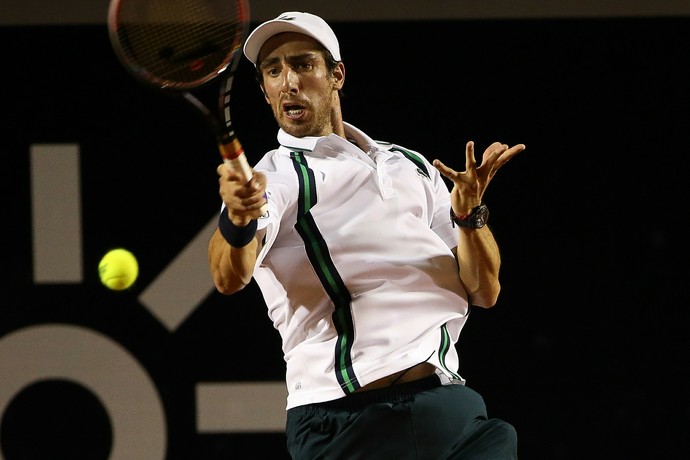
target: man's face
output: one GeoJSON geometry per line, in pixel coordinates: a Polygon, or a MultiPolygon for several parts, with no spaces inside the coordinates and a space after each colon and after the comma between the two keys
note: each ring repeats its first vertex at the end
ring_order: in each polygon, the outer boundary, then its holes
{"type": "Polygon", "coordinates": [[[265,97],[272,109],[275,119],[283,130],[296,137],[329,135],[334,132],[334,123],[340,119],[340,105],[338,93],[344,83],[344,68],[341,62],[332,74],[327,68],[323,49],[317,41],[305,35],[297,33],[281,33],[270,38],[263,46],[259,55],[259,70],[263,77],[262,87],[265,97]]]}

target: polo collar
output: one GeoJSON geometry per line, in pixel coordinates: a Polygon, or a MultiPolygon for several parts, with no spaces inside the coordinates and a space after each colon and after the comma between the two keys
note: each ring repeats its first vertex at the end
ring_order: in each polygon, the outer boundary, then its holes
{"type": "MultiPolygon", "coordinates": [[[[280,145],[290,150],[297,150],[309,152],[314,151],[319,143],[334,137],[341,138],[334,134],[326,136],[308,136],[299,138],[291,135],[286,132],[281,128],[279,130],[277,138],[280,145]]],[[[345,134],[346,138],[356,142],[358,146],[366,151],[378,147],[378,144],[366,134],[351,124],[344,122],[345,134]]]]}

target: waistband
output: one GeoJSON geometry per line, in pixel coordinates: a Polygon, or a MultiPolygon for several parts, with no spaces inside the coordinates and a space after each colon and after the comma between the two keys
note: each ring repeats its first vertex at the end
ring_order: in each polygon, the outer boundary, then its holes
{"type": "Polygon", "coordinates": [[[443,385],[436,374],[417,380],[387,387],[359,392],[351,394],[339,399],[317,403],[310,404],[304,407],[320,408],[342,410],[358,410],[372,404],[383,403],[394,403],[406,400],[417,393],[442,386],[443,385]]]}

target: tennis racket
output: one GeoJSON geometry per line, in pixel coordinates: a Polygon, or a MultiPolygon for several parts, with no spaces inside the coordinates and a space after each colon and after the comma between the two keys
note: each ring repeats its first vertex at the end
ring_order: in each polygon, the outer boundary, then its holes
{"type": "Polygon", "coordinates": [[[249,6],[247,0],[111,0],[108,13],[108,28],[110,40],[117,56],[126,69],[137,79],[147,85],[165,92],[181,96],[200,111],[214,131],[222,158],[228,167],[241,173],[248,182],[254,175],[232,125],[230,110],[230,98],[234,74],[241,57],[241,48],[247,34],[249,22],[249,6]],[[189,91],[205,85],[220,75],[224,76],[220,84],[218,112],[214,113],[189,91]]]}

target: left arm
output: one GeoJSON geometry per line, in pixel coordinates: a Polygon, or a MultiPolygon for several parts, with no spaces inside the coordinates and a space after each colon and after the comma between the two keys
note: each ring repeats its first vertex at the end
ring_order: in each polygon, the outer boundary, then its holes
{"type": "Polygon", "coordinates": [[[496,304],[500,290],[499,273],[501,261],[498,246],[489,228],[486,226],[476,230],[459,228],[460,237],[458,246],[452,250],[458,263],[460,278],[468,293],[470,303],[479,307],[490,308],[496,304]]]}
{"type": "MultiPolygon", "coordinates": [[[[458,262],[460,278],[468,293],[470,303],[479,307],[489,308],[495,305],[500,291],[500,285],[498,276],[501,263],[499,248],[489,228],[485,226],[475,230],[458,227],[459,235],[459,244],[453,251],[458,262]]],[[[480,166],[477,166],[474,153],[474,143],[470,141],[466,146],[466,163],[464,172],[458,172],[446,166],[439,160],[434,160],[433,164],[441,174],[452,181],[454,185],[451,191],[451,206],[456,216],[465,216],[481,203],[485,190],[498,169],[518,153],[525,149],[525,144],[519,144],[509,148],[508,145],[496,142],[490,145],[483,154],[480,166]]]]}

